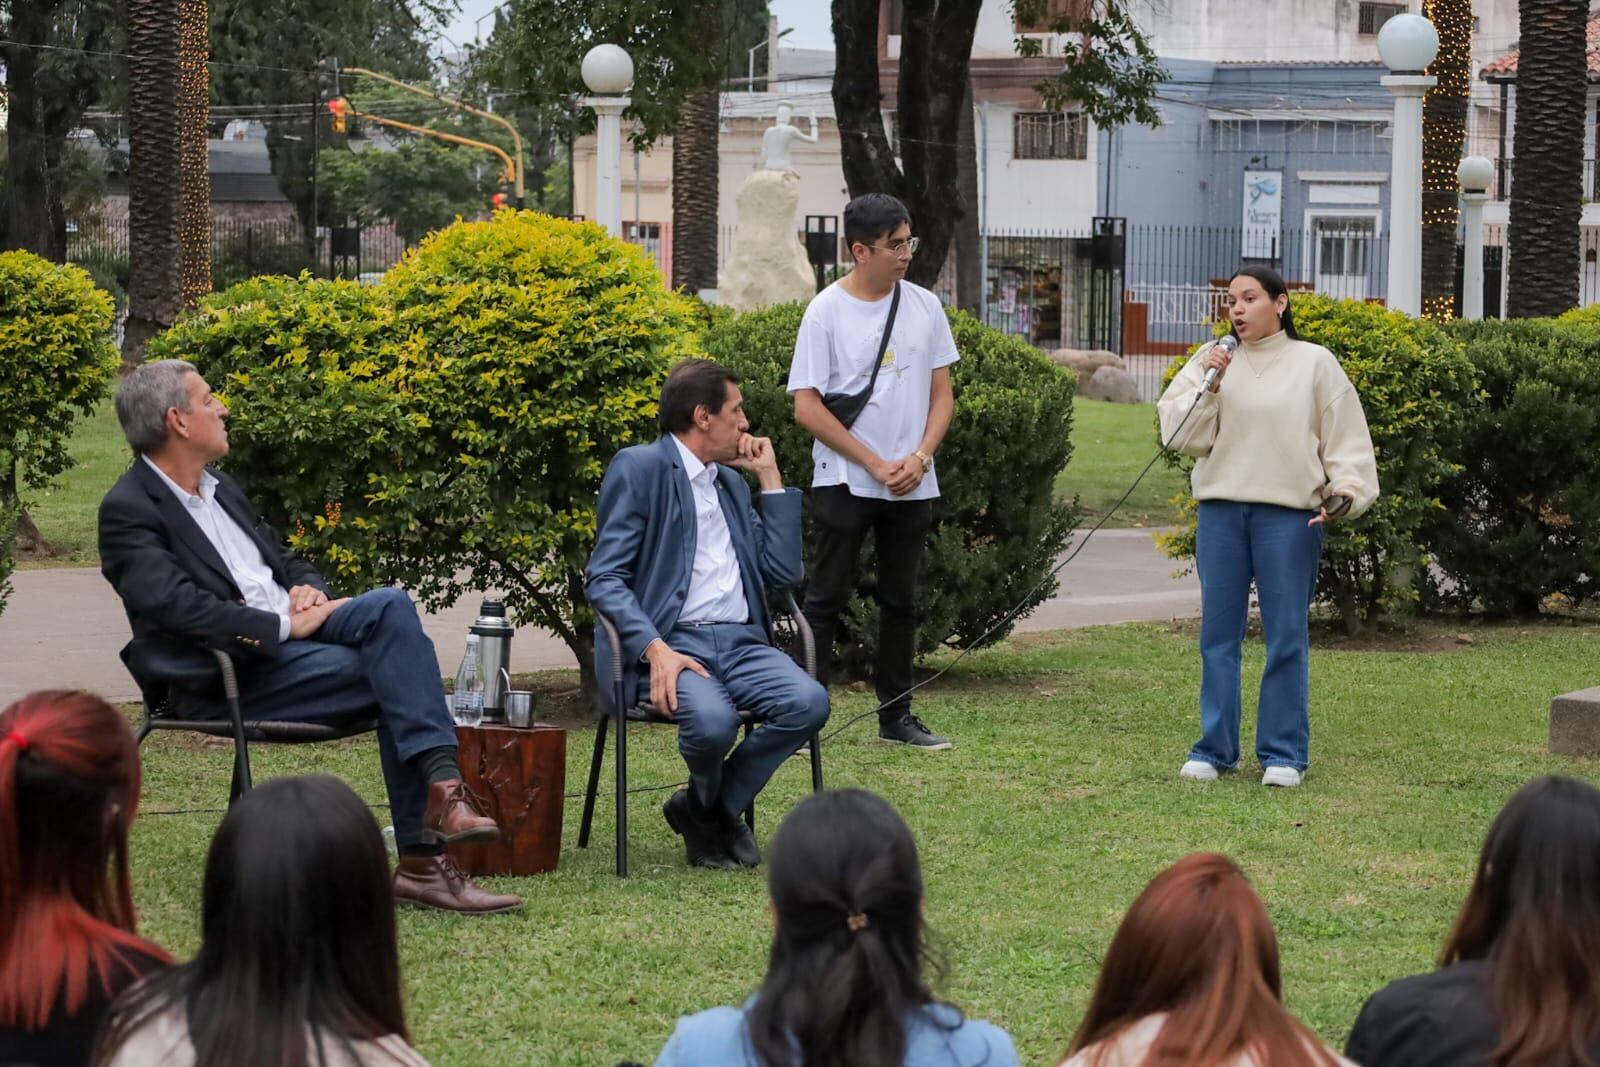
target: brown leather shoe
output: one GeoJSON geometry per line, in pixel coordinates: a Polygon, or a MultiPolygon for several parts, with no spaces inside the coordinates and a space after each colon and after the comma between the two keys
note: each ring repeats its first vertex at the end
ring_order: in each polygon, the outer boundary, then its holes
{"type": "Polygon", "coordinates": [[[493,914],[520,909],[524,902],[516,895],[492,893],[475,885],[447,853],[436,856],[410,856],[401,858],[394,875],[393,890],[396,905],[473,915],[493,914]]]}
{"type": "Polygon", "coordinates": [[[435,783],[429,786],[423,821],[422,840],[424,844],[445,844],[497,840],[502,834],[494,820],[482,814],[480,804],[460,778],[435,783]]]}

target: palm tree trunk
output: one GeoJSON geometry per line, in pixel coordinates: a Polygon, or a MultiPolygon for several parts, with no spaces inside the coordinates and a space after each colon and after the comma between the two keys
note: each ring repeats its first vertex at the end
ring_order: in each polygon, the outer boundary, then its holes
{"type": "Polygon", "coordinates": [[[1464,141],[1471,80],[1471,0],[1426,0],[1423,13],[1435,24],[1440,36],[1440,50],[1429,71],[1438,81],[1425,97],[1423,128],[1422,243],[1422,309],[1425,316],[1442,322],[1454,317],[1454,281],[1458,211],[1458,184],[1456,173],[1464,141]]]}
{"type": "Polygon", "coordinates": [[[692,294],[718,286],[719,154],[718,150],[720,93],[715,87],[696,89],[685,98],[672,142],[672,195],[673,229],[671,277],[673,287],[692,294]]]}
{"type": "Polygon", "coordinates": [[[1572,0],[1520,0],[1520,54],[1517,66],[1517,107],[1514,146],[1515,178],[1511,186],[1510,207],[1508,312],[1511,317],[1555,316],[1576,306],[1579,293],[1579,230],[1582,208],[1583,130],[1586,96],[1586,35],[1587,5],[1572,0]]]}
{"type": "Polygon", "coordinates": [[[182,174],[179,120],[179,37],[178,0],[128,0],[128,35],[130,58],[129,115],[129,193],[130,270],[129,307],[122,353],[125,367],[142,363],[149,339],[172,325],[182,304],[180,273],[182,253],[179,237],[179,184],[173,177],[182,174]]]}
{"type": "Polygon", "coordinates": [[[179,121],[181,164],[180,242],[182,253],[180,271],[183,305],[191,306],[210,291],[210,219],[208,153],[209,80],[207,0],[178,0],[179,40],[179,121]]]}

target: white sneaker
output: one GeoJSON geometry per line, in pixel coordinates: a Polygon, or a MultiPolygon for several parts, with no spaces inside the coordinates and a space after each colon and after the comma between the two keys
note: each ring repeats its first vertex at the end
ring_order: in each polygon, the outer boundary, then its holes
{"type": "Polygon", "coordinates": [[[1219,776],[1218,768],[1207,762],[1198,760],[1188,760],[1182,767],[1179,775],[1181,779],[1200,781],[1215,781],[1219,776]]]}
{"type": "Polygon", "coordinates": [[[1290,788],[1299,786],[1302,782],[1303,774],[1291,767],[1283,766],[1273,766],[1265,769],[1262,779],[1262,785],[1290,788]]]}

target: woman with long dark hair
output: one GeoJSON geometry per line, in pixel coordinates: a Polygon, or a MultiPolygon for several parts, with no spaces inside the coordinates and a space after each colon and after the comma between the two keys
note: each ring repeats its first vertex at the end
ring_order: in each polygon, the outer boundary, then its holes
{"type": "Polygon", "coordinates": [[[1600,1064],[1600,789],[1576,779],[1555,776],[1536,779],[1521,788],[1494,820],[1484,844],[1474,880],[1440,956],[1440,970],[1395,981],[1367,1000],[1347,1042],[1347,1054],[1367,1067],[1589,1067],[1600,1064]]]}
{"type": "Polygon", "coordinates": [[[1074,1037],[1066,1067],[1136,1067],[1181,1064],[1188,1067],[1353,1067],[1329,1050],[1282,1006],[1279,957],[1275,933],[1262,901],[1236,866],[1226,856],[1194,853],[1157,875],[1130,907],[1109,947],[1086,1015],[1074,1037]]]}
{"type": "Polygon", "coordinates": [[[924,978],[927,952],[922,914],[923,888],[916,846],[908,827],[888,801],[862,790],[836,790],[807,796],[779,826],[768,849],[768,881],[774,919],[774,935],[766,980],[742,1009],[716,1008],[681,1020],[656,1062],[657,1067],[898,1067],[1012,1067],[1019,1062],[1009,1035],[989,1023],[965,1019],[957,1009],[935,999],[924,978]]]}
{"type": "Polygon", "coordinates": [[[275,779],[246,794],[228,812],[212,841],[203,881],[202,944],[194,960],[137,985],[114,1004],[97,1060],[120,1067],[213,1065],[236,1067],[366,1067],[379,1064],[426,1065],[406,1043],[393,905],[385,845],[371,813],[346,783],[329,776],[275,779]]]}
{"type": "Polygon", "coordinates": [[[140,793],[140,770],[134,738],[125,719],[101,698],[75,690],[34,692],[0,711],[0,1064],[84,1065],[109,1003],[125,986],[171,961],[165,952],[136,935],[128,866],[128,835],[140,793]]]}
{"type": "Polygon", "coordinates": [[[1256,751],[1266,786],[1299,786],[1309,761],[1309,618],[1327,521],[1364,514],[1379,494],[1375,454],[1359,397],[1332,352],[1298,338],[1284,280],[1272,269],[1246,265],[1231,278],[1226,299],[1235,346],[1208,344],[1177,374],[1158,404],[1162,440],[1175,450],[1196,458],[1190,482],[1199,503],[1195,558],[1202,589],[1200,735],[1179,775],[1209,782],[1240,763],[1241,648],[1248,618],[1252,581],[1257,589],[1267,652],[1257,714],[1256,751]]]}

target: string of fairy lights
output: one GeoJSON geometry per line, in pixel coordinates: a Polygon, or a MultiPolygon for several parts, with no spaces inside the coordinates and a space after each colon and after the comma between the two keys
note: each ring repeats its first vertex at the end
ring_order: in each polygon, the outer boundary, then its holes
{"type": "MultiPolygon", "coordinates": [[[[1428,70],[1437,80],[1425,97],[1423,135],[1423,232],[1433,226],[1448,227],[1453,237],[1458,218],[1458,181],[1456,173],[1465,136],[1467,108],[1470,104],[1472,57],[1472,0],[1423,0],[1423,14],[1435,25],[1440,41],[1438,54],[1428,70]]],[[[1422,310],[1424,317],[1444,322],[1454,317],[1454,298],[1447,286],[1445,294],[1425,297],[1422,310]]]]}
{"type": "Polygon", "coordinates": [[[194,304],[211,290],[210,251],[210,198],[208,156],[209,87],[208,0],[177,0],[178,20],[178,129],[180,162],[178,231],[180,252],[179,275],[183,303],[187,306],[194,304]]]}

